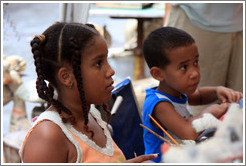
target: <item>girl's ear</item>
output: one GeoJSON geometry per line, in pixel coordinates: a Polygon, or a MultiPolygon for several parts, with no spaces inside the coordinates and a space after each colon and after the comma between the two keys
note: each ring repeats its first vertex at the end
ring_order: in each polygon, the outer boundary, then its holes
{"type": "Polygon", "coordinates": [[[158,67],[152,67],[150,70],[150,74],[151,74],[153,78],[159,81],[163,81],[164,79],[164,73],[163,69],[162,69],[158,67]]]}
{"type": "Polygon", "coordinates": [[[73,84],[73,77],[74,79],[73,75],[72,70],[66,67],[61,67],[58,72],[58,79],[62,85],[66,85],[64,86],[69,87],[73,84]]]}

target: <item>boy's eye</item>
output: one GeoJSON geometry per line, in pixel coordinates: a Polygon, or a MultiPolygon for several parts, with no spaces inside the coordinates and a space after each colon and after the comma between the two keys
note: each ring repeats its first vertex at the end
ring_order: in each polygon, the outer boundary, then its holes
{"type": "Polygon", "coordinates": [[[194,64],[197,65],[199,64],[199,60],[196,60],[194,64]]]}
{"type": "Polygon", "coordinates": [[[187,66],[185,65],[183,66],[181,66],[180,69],[182,70],[186,70],[187,68],[187,66]]]}

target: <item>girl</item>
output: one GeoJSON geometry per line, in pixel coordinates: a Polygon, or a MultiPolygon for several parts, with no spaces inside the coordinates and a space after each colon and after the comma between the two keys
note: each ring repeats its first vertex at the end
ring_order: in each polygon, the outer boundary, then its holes
{"type": "MultiPolygon", "coordinates": [[[[77,162],[91,162],[95,163],[100,162],[108,163],[113,162],[141,162],[152,159],[157,157],[157,154],[149,155],[145,155],[126,161],[124,155],[111,138],[110,134],[106,126],[103,122],[98,111],[92,104],[102,104],[106,102],[110,99],[114,81],[112,78],[114,71],[110,66],[107,60],[108,49],[105,41],[91,23],[85,25],[77,23],[56,23],[51,26],[41,35],[36,35],[31,42],[32,51],[36,68],[37,76],[36,86],[39,97],[47,101],[49,107],[37,118],[32,127],[27,134],[20,151],[20,155],[23,162],[41,163],[42,162],[56,163],[77,162]],[[55,90],[58,95],[54,95],[55,90]]],[[[105,107],[103,108],[110,114],[105,107]]]]}

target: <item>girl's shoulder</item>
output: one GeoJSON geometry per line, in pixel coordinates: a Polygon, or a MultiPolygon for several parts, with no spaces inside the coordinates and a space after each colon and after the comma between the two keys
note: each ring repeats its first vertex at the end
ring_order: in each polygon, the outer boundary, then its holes
{"type": "Polygon", "coordinates": [[[32,135],[37,135],[39,138],[51,140],[55,140],[59,141],[57,140],[61,137],[59,136],[64,136],[62,129],[55,123],[49,120],[43,120],[39,122],[32,131],[32,135]]]}
{"type": "Polygon", "coordinates": [[[49,120],[45,119],[42,120],[38,121],[33,127],[28,137],[25,142],[25,146],[23,150],[23,156],[24,162],[39,162],[37,161],[44,162],[67,162],[62,160],[67,159],[67,153],[69,149],[68,142],[69,142],[63,132],[60,126],[53,122],[49,120]]]}
{"type": "Polygon", "coordinates": [[[47,141],[49,142],[53,142],[57,144],[63,144],[67,142],[67,139],[65,134],[64,133],[66,129],[66,127],[62,120],[57,112],[48,110],[44,112],[43,112],[36,120],[33,125],[32,132],[31,130],[32,135],[47,141]]]}

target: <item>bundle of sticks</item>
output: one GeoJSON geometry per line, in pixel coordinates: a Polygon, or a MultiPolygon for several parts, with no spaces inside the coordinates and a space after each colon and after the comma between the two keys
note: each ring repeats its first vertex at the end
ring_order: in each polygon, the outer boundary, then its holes
{"type": "MultiPolygon", "coordinates": [[[[173,139],[173,137],[159,124],[150,114],[148,115],[159,128],[172,140],[174,144],[178,145],[178,142],[173,139]]],[[[158,134],[142,124],[139,125],[144,128],[157,137],[163,141],[169,144],[170,146],[172,143],[158,134]]]]}

